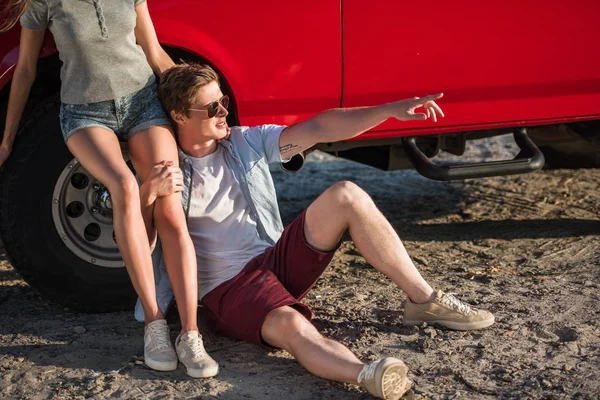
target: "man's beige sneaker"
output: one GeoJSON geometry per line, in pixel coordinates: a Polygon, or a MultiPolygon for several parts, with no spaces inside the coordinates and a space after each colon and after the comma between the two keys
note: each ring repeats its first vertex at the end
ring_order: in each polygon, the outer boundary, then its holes
{"type": "Polygon", "coordinates": [[[159,319],[150,323],[145,327],[144,342],[144,361],[147,366],[155,370],[164,371],[172,371],[176,369],[178,363],[175,351],[170,339],[169,328],[165,319],[159,319]]]}
{"type": "Polygon", "coordinates": [[[188,375],[195,378],[203,378],[216,376],[219,371],[219,366],[217,362],[206,353],[201,336],[198,331],[188,331],[182,334],[177,337],[175,344],[176,350],[180,361],[186,366],[188,375]]]}
{"type": "Polygon", "coordinates": [[[364,366],[357,379],[359,384],[370,392],[374,396],[383,399],[398,400],[412,387],[412,382],[408,379],[407,374],[408,370],[404,362],[395,358],[390,357],[372,362],[364,366]]]}
{"type": "Polygon", "coordinates": [[[404,309],[403,325],[418,325],[424,322],[437,324],[451,329],[460,330],[470,330],[481,329],[492,325],[495,320],[494,316],[488,311],[478,309],[460,301],[452,295],[439,290],[436,294],[435,299],[427,303],[419,304],[413,302],[407,299],[404,309]]]}

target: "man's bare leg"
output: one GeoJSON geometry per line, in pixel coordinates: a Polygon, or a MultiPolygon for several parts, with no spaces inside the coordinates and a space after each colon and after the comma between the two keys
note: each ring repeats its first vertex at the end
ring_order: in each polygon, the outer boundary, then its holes
{"type": "Polygon", "coordinates": [[[312,324],[301,314],[296,310],[287,306],[272,311],[266,318],[261,329],[262,338],[269,345],[286,350],[305,368],[314,375],[327,379],[346,383],[357,384],[357,378],[364,365],[351,351],[341,344],[322,336],[312,324]]]}
{"type": "Polygon", "coordinates": [[[325,379],[354,384],[361,384],[370,392],[377,397],[389,399],[398,399],[413,385],[407,376],[407,368],[400,360],[389,358],[371,364],[367,366],[359,360],[350,350],[340,343],[322,336],[310,322],[296,310],[288,306],[284,306],[272,311],[266,318],[261,329],[261,334],[264,341],[271,345],[288,351],[302,366],[315,375],[325,379]]]}
{"type": "Polygon", "coordinates": [[[357,249],[372,266],[389,277],[399,287],[404,291],[414,303],[424,303],[431,300],[435,297],[435,292],[423,278],[412,262],[395,230],[375,205],[369,195],[352,182],[340,182],[330,187],[309,206],[306,213],[304,230],[306,238],[310,245],[321,250],[326,250],[334,248],[341,238],[344,232],[348,229],[357,249]]]}

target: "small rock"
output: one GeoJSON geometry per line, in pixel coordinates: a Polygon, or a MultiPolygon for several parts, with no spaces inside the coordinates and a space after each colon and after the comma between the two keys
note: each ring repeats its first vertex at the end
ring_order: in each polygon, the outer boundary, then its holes
{"type": "Polygon", "coordinates": [[[426,329],[423,331],[427,334],[429,334],[431,339],[435,338],[437,334],[436,330],[433,328],[430,327],[426,329]]]}
{"type": "Polygon", "coordinates": [[[419,257],[415,256],[413,256],[412,259],[418,263],[425,266],[428,266],[428,261],[419,257]]]}
{"type": "Polygon", "coordinates": [[[356,301],[359,302],[365,302],[366,298],[366,296],[362,294],[358,294],[358,292],[355,296],[356,301]]]}
{"type": "Polygon", "coordinates": [[[558,342],[560,339],[557,335],[547,330],[543,329],[537,329],[535,333],[536,333],[537,338],[544,342],[558,342]]]}
{"type": "Polygon", "coordinates": [[[134,362],[136,363],[134,364],[138,365],[142,365],[145,363],[142,361],[138,360],[134,362]]]}
{"type": "MultiPolygon", "coordinates": [[[[534,361],[529,364],[532,369],[536,370],[540,370],[541,368],[540,363],[534,361]]],[[[536,381],[537,383],[537,380],[536,381]]]]}
{"type": "Polygon", "coordinates": [[[417,386],[413,387],[413,390],[415,394],[425,395],[429,394],[428,387],[421,385],[422,386],[417,386]]]}
{"type": "Polygon", "coordinates": [[[74,328],[74,332],[80,334],[85,333],[86,331],[86,329],[82,326],[77,326],[74,328]]]}
{"type": "Polygon", "coordinates": [[[419,326],[424,329],[425,328],[429,327],[428,326],[427,322],[424,322],[419,326]]]}
{"type": "Polygon", "coordinates": [[[577,343],[578,342],[567,342],[566,341],[565,346],[571,353],[578,354],[579,352],[579,347],[577,343]]]}
{"type": "Polygon", "coordinates": [[[23,357],[19,357],[14,360],[18,363],[20,363],[24,362],[25,358],[23,357]]]}
{"type": "Polygon", "coordinates": [[[543,381],[541,382],[544,387],[549,388],[553,386],[549,381],[544,379],[545,380],[541,380],[543,381]]]}
{"type": "Polygon", "coordinates": [[[565,371],[569,371],[573,369],[573,366],[570,364],[566,364],[563,366],[563,370],[565,371]]]}

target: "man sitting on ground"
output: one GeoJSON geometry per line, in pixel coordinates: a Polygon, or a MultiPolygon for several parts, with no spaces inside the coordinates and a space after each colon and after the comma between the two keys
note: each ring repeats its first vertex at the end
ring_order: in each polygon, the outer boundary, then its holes
{"type": "MultiPolygon", "coordinates": [[[[404,100],[373,107],[329,110],[289,127],[271,125],[229,128],[226,122],[228,99],[221,91],[217,75],[210,67],[194,64],[179,64],[165,72],[160,82],[159,97],[176,125],[181,169],[165,163],[156,166],[152,179],[148,179],[141,188],[143,203],[150,204],[158,197],[180,190],[198,261],[199,296],[209,328],[227,336],[252,343],[286,349],[307,370],[321,378],[361,385],[375,396],[388,399],[399,399],[411,386],[405,365],[401,360],[389,357],[367,364],[362,362],[342,344],[322,336],[311,323],[311,310],[300,301],[312,287],[328,265],[347,230],[359,251],[372,266],[390,278],[408,297],[404,310],[403,325],[434,323],[453,329],[463,330],[484,328],[494,323],[493,314],[472,307],[443,292],[432,289],[413,264],[395,231],[367,194],[352,182],[341,182],[331,186],[288,226],[283,229],[268,163],[280,163],[320,142],[332,142],[353,138],[392,117],[402,121],[434,119],[444,114],[434,100],[441,98],[442,94],[404,100]],[[421,106],[425,113],[414,113],[421,106]]],[[[163,311],[172,298],[164,265],[156,263],[159,274],[157,293],[163,311]]],[[[195,369],[214,364],[198,339],[195,369]]],[[[138,306],[137,318],[144,318],[138,306]]]]}

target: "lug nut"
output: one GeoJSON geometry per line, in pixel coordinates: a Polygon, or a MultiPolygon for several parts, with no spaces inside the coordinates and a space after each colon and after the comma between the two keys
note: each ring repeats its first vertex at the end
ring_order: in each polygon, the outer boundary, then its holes
{"type": "Polygon", "coordinates": [[[98,191],[100,189],[100,185],[98,183],[94,183],[92,186],[93,190],[98,191]]]}
{"type": "Polygon", "coordinates": [[[100,210],[96,207],[92,207],[91,210],[92,213],[97,214],[99,211],[100,210]]]}

